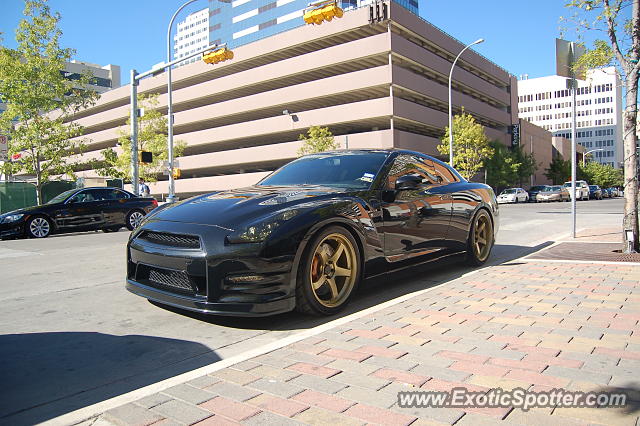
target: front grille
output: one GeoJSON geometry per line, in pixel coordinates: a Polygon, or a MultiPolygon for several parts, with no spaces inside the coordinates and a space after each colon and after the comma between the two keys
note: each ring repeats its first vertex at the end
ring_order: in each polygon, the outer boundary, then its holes
{"type": "Polygon", "coordinates": [[[185,272],[179,271],[162,270],[154,268],[151,268],[149,272],[149,281],[169,287],[189,292],[194,292],[194,288],[192,286],[188,276],[185,272]]]}
{"type": "Polygon", "coordinates": [[[143,264],[138,264],[135,273],[135,280],[141,283],[149,286],[176,293],[194,296],[195,295],[206,295],[206,278],[202,276],[191,275],[184,271],[160,268],[143,264]]]}
{"type": "Polygon", "coordinates": [[[144,240],[157,244],[174,247],[193,249],[200,249],[201,246],[199,237],[190,235],[182,235],[149,231],[143,231],[138,238],[144,240]]]}

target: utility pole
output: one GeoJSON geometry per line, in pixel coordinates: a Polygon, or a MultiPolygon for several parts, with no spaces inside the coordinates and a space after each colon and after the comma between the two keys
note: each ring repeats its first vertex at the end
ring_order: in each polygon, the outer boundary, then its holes
{"type": "Polygon", "coordinates": [[[136,70],[132,68],[131,73],[131,110],[130,114],[131,126],[131,152],[132,188],[134,195],[139,196],[139,187],[138,150],[138,124],[137,117],[138,119],[137,98],[137,90],[138,82],[136,78],[137,74],[136,70]]]}

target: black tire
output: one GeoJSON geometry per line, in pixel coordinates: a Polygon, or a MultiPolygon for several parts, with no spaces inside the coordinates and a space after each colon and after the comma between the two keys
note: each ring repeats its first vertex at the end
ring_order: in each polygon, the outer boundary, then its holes
{"type": "Polygon", "coordinates": [[[117,232],[120,230],[121,226],[111,226],[113,227],[103,228],[102,230],[103,232],[108,233],[117,232]]]}
{"type": "Polygon", "coordinates": [[[494,237],[494,233],[493,222],[487,210],[481,209],[475,215],[471,224],[469,235],[467,241],[467,250],[466,263],[472,266],[480,266],[484,264],[490,256],[492,248],[495,242],[494,237]],[[483,233],[484,236],[486,249],[479,249],[476,239],[478,236],[475,230],[482,224],[484,224],[483,233]]]}
{"type": "Polygon", "coordinates": [[[126,226],[128,230],[133,231],[138,225],[139,227],[140,222],[145,215],[144,211],[138,210],[132,210],[128,214],[127,213],[125,226],[126,226]]]}
{"type": "Polygon", "coordinates": [[[519,203],[518,198],[517,196],[513,198],[515,198],[515,204],[519,203]]]}
{"type": "Polygon", "coordinates": [[[53,228],[51,221],[47,218],[43,216],[34,216],[27,221],[25,231],[27,236],[31,238],[44,238],[48,237],[51,233],[53,228]]]}
{"type": "MultiPolygon", "coordinates": [[[[329,226],[314,236],[305,249],[301,257],[297,275],[295,295],[296,299],[296,310],[303,313],[320,316],[334,315],[346,306],[357,289],[362,276],[362,256],[358,245],[355,239],[348,230],[340,226],[329,226]],[[316,261],[316,257],[327,260],[319,254],[325,244],[330,248],[332,239],[336,239],[345,245],[343,254],[334,261],[339,268],[346,266],[346,270],[352,271],[350,276],[339,276],[335,267],[328,274],[324,273],[333,264],[330,257],[323,267],[316,261]],[[319,296],[320,290],[331,293],[336,292],[338,301],[333,304],[319,296]],[[314,290],[312,282],[314,273],[318,275],[316,282],[325,282],[314,290]],[[331,290],[327,287],[331,287],[325,279],[333,279],[333,286],[331,290]],[[337,279],[343,279],[342,285],[338,291],[337,279]],[[346,257],[350,258],[347,262],[346,257]]],[[[333,254],[337,254],[337,249],[333,254]]]]}

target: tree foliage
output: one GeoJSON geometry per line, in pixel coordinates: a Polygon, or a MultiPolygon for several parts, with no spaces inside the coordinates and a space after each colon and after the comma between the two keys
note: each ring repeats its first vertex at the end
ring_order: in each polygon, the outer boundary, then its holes
{"type": "Polygon", "coordinates": [[[524,152],[521,147],[516,147],[510,148],[498,141],[491,141],[490,145],[493,150],[493,155],[485,160],[485,166],[487,173],[487,183],[498,191],[508,187],[517,185],[522,186],[523,182],[529,179],[532,174],[536,172],[537,166],[533,154],[524,152]]]}
{"type": "Polygon", "coordinates": [[[561,18],[565,33],[569,30],[574,32],[578,41],[583,43],[587,49],[587,53],[576,63],[577,70],[603,67],[612,65],[617,68],[624,86],[625,108],[623,116],[624,160],[624,192],[625,200],[623,224],[621,233],[622,241],[626,241],[624,230],[632,230],[635,236],[634,251],[640,249],[639,241],[638,202],[638,168],[636,142],[638,87],[640,68],[640,0],[569,0],[565,6],[572,12],[570,16],[561,18]],[[595,35],[596,40],[591,47],[585,44],[586,35],[595,35]]]}
{"type": "MultiPolygon", "coordinates": [[[[158,94],[141,94],[138,99],[139,108],[144,109],[144,115],[138,118],[138,152],[147,151],[153,153],[153,163],[139,163],[139,177],[149,182],[157,181],[157,177],[164,169],[164,164],[168,159],[167,135],[168,131],[167,118],[158,111],[158,94]]],[[[108,148],[102,151],[104,161],[96,167],[101,175],[123,179],[130,182],[132,178],[131,161],[131,154],[132,148],[130,135],[131,119],[129,118],[125,127],[119,129],[118,148],[108,148]]],[[[187,144],[182,141],[174,141],[174,157],[181,157],[187,144]]]]}
{"type": "Polygon", "coordinates": [[[11,49],[0,45],[0,96],[7,105],[6,110],[0,117],[0,130],[9,136],[9,155],[21,153],[19,161],[6,162],[3,167],[4,174],[14,174],[22,171],[35,177],[40,202],[42,186],[54,176],[65,174],[73,176],[74,163],[68,156],[80,153],[84,147],[84,142],[80,137],[84,129],[73,120],[74,114],[94,103],[99,96],[88,87],[91,75],[85,74],[78,80],[72,81],[65,79],[61,72],[75,53],[72,49],[59,47],[61,32],[57,26],[61,18],[60,13],[52,13],[45,0],[26,0],[23,17],[16,31],[17,49],[11,49]]]}
{"type": "Polygon", "coordinates": [[[305,142],[298,151],[298,155],[301,156],[313,153],[322,152],[336,149],[339,147],[337,142],[336,142],[332,133],[328,127],[312,126],[308,129],[307,134],[300,134],[298,139],[305,142]]]}
{"type": "Polygon", "coordinates": [[[565,160],[559,155],[558,157],[554,158],[545,172],[544,175],[553,182],[554,185],[560,185],[567,181],[571,179],[571,161],[565,160]]]}
{"type": "MultiPolygon", "coordinates": [[[[454,168],[466,179],[471,179],[483,166],[485,160],[493,155],[493,148],[489,145],[489,140],[485,133],[482,125],[476,122],[473,116],[463,111],[460,115],[453,116],[453,134],[454,168]]],[[[438,151],[444,155],[449,155],[449,128],[447,125],[441,144],[437,146],[438,151]]]]}
{"type": "Polygon", "coordinates": [[[616,169],[609,165],[605,165],[597,162],[588,162],[585,166],[581,166],[580,169],[579,178],[585,180],[590,184],[600,186],[601,188],[605,188],[621,186],[623,182],[622,170],[616,169]]]}

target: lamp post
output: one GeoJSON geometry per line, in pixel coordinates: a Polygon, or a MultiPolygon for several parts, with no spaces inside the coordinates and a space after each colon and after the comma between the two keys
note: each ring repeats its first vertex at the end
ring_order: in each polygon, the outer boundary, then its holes
{"type": "MultiPolygon", "coordinates": [[[[169,174],[169,186],[167,202],[172,203],[175,201],[175,180],[173,174],[174,170],[173,135],[172,93],[172,66],[167,66],[167,101],[168,135],[168,152],[169,174]]],[[[180,11],[190,4],[199,0],[189,0],[182,5],[173,15],[168,26],[167,33],[167,59],[166,63],[170,65],[171,59],[171,30],[174,21],[180,11]]],[[[231,0],[217,0],[224,3],[231,3],[231,0]]]]}
{"type": "Polygon", "coordinates": [[[462,53],[472,46],[481,43],[485,40],[481,38],[464,47],[459,53],[456,57],[451,66],[448,83],[448,100],[449,106],[448,110],[449,120],[449,163],[453,168],[453,128],[452,105],[452,74],[456,63],[462,53]]]}
{"type": "Polygon", "coordinates": [[[595,149],[587,151],[583,154],[582,162],[583,168],[585,165],[585,160],[587,155],[592,152],[600,151],[604,151],[604,149],[600,149],[595,149]]]}

